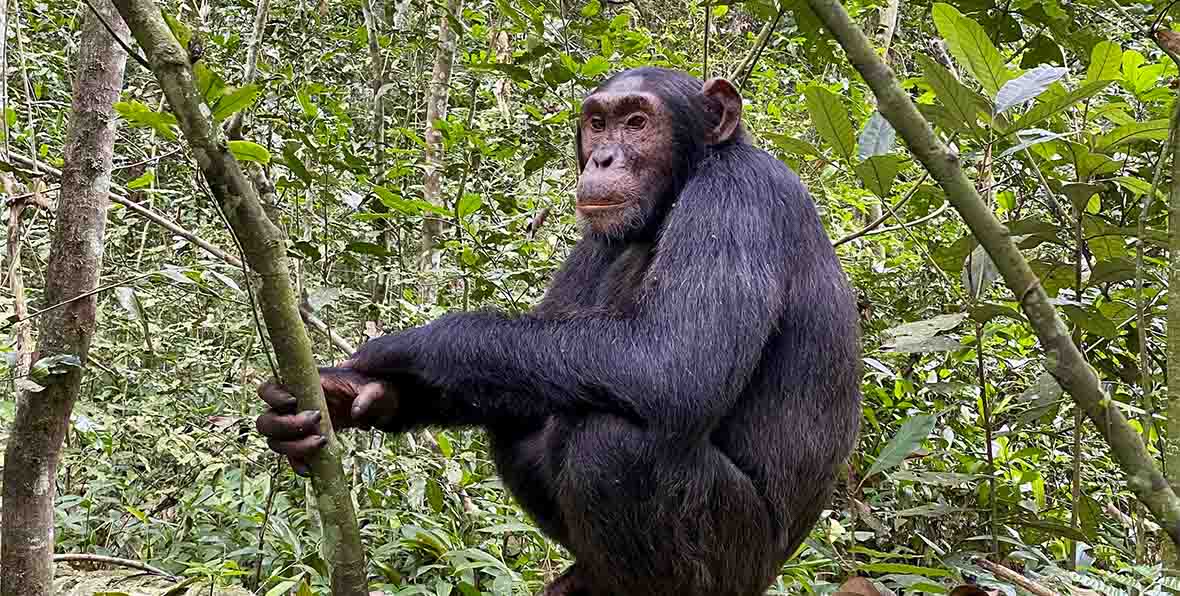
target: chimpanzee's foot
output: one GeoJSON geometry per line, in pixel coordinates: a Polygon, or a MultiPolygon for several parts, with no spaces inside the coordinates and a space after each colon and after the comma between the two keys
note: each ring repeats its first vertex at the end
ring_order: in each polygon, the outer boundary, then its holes
{"type": "Polygon", "coordinates": [[[561,575],[547,586],[539,596],[591,596],[584,586],[582,581],[576,571],[576,565],[570,567],[561,575]]]}

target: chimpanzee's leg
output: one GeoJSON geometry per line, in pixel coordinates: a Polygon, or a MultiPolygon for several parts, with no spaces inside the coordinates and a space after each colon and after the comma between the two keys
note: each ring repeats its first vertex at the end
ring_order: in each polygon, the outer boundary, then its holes
{"type": "Polygon", "coordinates": [[[567,435],[556,496],[581,581],[591,596],[754,596],[764,593],[785,557],[776,541],[767,505],[751,481],[724,453],[707,441],[683,443],[611,415],[595,414],[583,418],[567,435]]]}

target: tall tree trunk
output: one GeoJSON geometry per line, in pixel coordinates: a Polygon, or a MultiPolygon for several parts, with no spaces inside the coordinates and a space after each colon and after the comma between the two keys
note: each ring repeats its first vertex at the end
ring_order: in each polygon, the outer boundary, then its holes
{"type": "MultiPolygon", "coordinates": [[[[446,10],[440,17],[437,51],[427,101],[427,115],[425,127],[425,158],[424,199],[436,205],[443,206],[442,181],[444,162],[442,134],[435,126],[435,121],[447,118],[450,80],[456,43],[448,21],[450,17],[458,18],[462,8],[462,0],[447,0],[446,10]]],[[[438,284],[435,273],[439,265],[438,245],[444,221],[436,215],[427,215],[423,225],[419,258],[419,267],[421,291],[420,300],[427,305],[437,301],[438,284]]]]}
{"type": "MultiPolygon", "coordinates": [[[[115,133],[114,104],[121,91],[126,55],[92,11],[85,12],[73,92],[73,108],[64,153],[63,179],[47,269],[44,304],[55,304],[83,295],[96,289],[101,265],[115,133]]],[[[84,367],[69,367],[65,373],[51,377],[42,392],[21,392],[5,457],[3,488],[3,523],[0,553],[0,593],[4,596],[49,596],[53,577],[54,503],[57,466],[70,415],[80,387],[84,367]]],[[[96,295],[88,295],[41,316],[36,359],[70,355],[77,357],[84,366],[95,327],[96,295]]],[[[109,0],[94,0],[93,5],[119,36],[128,34],[109,0]]]]}
{"type": "Polygon", "coordinates": [[[367,571],[348,479],[341,464],[342,447],[332,428],[306,329],[301,319],[288,263],[285,235],[268,218],[259,199],[259,192],[228,149],[226,140],[207,115],[208,111],[194,84],[190,58],[170,30],[154,0],[115,0],[118,10],[145,54],[208,185],[241,245],[247,264],[261,279],[257,298],[277,358],[279,380],[293,393],[301,410],[319,410],[322,415],[319,431],[328,442],[311,462],[312,482],[323,527],[324,550],[330,563],[331,589],[333,596],[367,596],[367,571]]]}
{"type": "MultiPolygon", "coordinates": [[[[1167,336],[1167,440],[1165,444],[1165,460],[1164,465],[1168,482],[1175,490],[1180,488],[1180,131],[1171,135],[1172,179],[1169,194],[1168,217],[1169,258],[1168,277],[1167,336]]],[[[1180,562],[1179,549],[1174,545],[1169,551],[1172,564],[1180,562]]],[[[1140,350],[1147,350],[1146,346],[1141,345],[1140,350]]]]}

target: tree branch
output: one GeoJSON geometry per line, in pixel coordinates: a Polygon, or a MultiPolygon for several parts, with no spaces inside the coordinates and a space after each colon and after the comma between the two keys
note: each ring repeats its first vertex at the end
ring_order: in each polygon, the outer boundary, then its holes
{"type": "Polygon", "coordinates": [[[290,275],[285,238],[265,214],[257,190],[229,150],[227,140],[206,115],[209,111],[196,87],[186,51],[177,43],[154,0],[115,0],[115,4],[146,56],[210,189],[240,242],[248,264],[260,276],[259,300],[280,368],[280,381],[293,393],[301,410],[317,410],[322,413],[319,431],[328,442],[311,460],[313,488],[324,529],[323,540],[331,570],[331,592],[337,596],[364,596],[368,594],[365,558],[351,496],[350,483],[341,464],[343,448],[333,430],[306,330],[302,321],[290,275]]]}

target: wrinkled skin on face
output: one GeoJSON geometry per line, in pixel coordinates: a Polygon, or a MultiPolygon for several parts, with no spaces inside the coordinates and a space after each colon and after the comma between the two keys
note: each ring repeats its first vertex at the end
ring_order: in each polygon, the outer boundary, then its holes
{"type": "Polygon", "coordinates": [[[670,113],[656,94],[643,90],[641,79],[626,80],[591,95],[584,101],[579,124],[580,132],[579,154],[583,161],[577,187],[576,210],[581,221],[594,233],[606,236],[620,236],[648,222],[653,211],[672,189],[676,157],[673,124],[670,113]]]}

